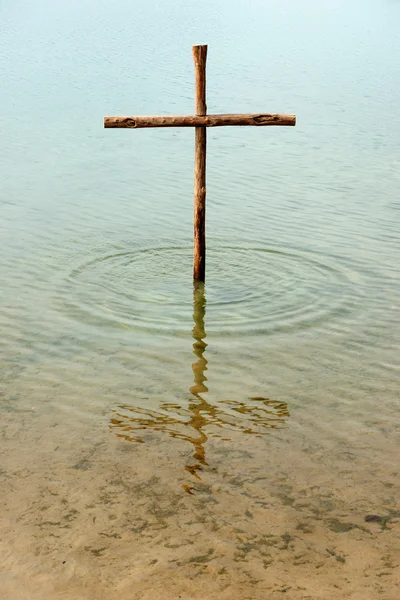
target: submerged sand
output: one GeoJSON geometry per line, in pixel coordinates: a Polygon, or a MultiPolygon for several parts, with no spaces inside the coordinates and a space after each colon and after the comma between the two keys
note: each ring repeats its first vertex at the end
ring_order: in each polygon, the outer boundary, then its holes
{"type": "Polygon", "coordinates": [[[194,473],[184,467],[193,465],[193,446],[185,440],[152,430],[143,433],[141,444],[116,436],[110,425],[113,413],[106,410],[98,421],[83,419],[79,428],[74,415],[29,406],[1,414],[1,448],[0,583],[2,600],[111,600],[125,598],[134,600],[179,599],[186,600],[287,598],[291,600],[310,599],[395,600],[400,597],[400,510],[397,503],[399,483],[395,455],[392,463],[382,462],[383,442],[379,434],[359,435],[340,444],[322,445],[309,438],[298,423],[296,435],[289,429],[273,430],[266,436],[245,435],[240,431],[231,431],[222,438],[208,436],[204,461],[194,473]],[[366,469],[362,450],[368,448],[369,465],[366,469]],[[382,516],[382,521],[364,519],[369,515],[382,516]]]}

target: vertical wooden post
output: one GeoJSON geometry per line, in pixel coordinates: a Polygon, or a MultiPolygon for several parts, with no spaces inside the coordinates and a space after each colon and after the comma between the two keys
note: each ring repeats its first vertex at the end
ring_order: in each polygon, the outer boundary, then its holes
{"type": "MultiPolygon", "coordinates": [[[[206,205],[206,127],[196,127],[195,136],[195,170],[194,193],[194,260],[193,277],[195,281],[205,282],[205,258],[206,250],[205,227],[206,205]]],[[[199,116],[205,116],[207,111],[206,100],[206,69],[207,45],[192,46],[195,69],[195,82],[196,86],[195,107],[195,113],[199,116]]]]}

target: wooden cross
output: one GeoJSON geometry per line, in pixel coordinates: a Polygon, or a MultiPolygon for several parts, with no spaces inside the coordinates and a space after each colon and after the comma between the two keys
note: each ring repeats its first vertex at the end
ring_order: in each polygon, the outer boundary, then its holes
{"type": "Polygon", "coordinates": [[[195,170],[194,193],[194,262],[193,277],[195,281],[205,282],[205,257],[206,251],[205,228],[206,200],[206,127],[229,126],[293,126],[297,123],[295,115],[261,113],[253,114],[227,114],[207,115],[206,96],[206,69],[207,45],[192,46],[195,68],[196,95],[195,110],[196,114],[188,116],[110,116],[104,118],[104,128],[134,128],[169,127],[195,127],[195,170]]]}

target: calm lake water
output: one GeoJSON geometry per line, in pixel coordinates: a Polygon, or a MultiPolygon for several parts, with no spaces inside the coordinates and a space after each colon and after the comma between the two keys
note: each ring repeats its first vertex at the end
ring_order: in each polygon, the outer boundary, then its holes
{"type": "Polygon", "coordinates": [[[4,600],[225,599],[311,599],[394,600],[400,597],[399,417],[400,347],[400,170],[399,2],[394,0],[303,2],[271,0],[247,2],[119,1],[3,0],[0,4],[1,135],[0,306],[1,515],[0,520],[0,588],[4,600]],[[194,81],[191,45],[208,43],[208,112],[296,112],[296,128],[225,128],[208,130],[207,279],[204,289],[192,286],[193,130],[103,130],[103,115],[190,114],[194,109],[194,81]]]}

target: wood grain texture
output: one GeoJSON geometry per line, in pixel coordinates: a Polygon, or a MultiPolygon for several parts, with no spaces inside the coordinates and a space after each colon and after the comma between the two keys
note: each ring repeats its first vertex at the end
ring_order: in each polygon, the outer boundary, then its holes
{"type": "Polygon", "coordinates": [[[104,117],[104,128],[130,128],[177,127],[208,127],[231,126],[295,126],[296,122],[296,116],[289,114],[261,113],[256,113],[252,114],[225,114],[205,115],[169,116],[108,116],[104,117]]]}
{"type": "Polygon", "coordinates": [[[196,115],[206,115],[207,111],[206,100],[206,73],[207,45],[192,46],[192,50],[195,68],[195,111],[196,115]]]}
{"type": "Polygon", "coordinates": [[[195,281],[205,281],[205,267],[206,241],[205,230],[206,208],[206,129],[203,127],[197,127],[195,133],[195,167],[194,190],[194,258],[193,277],[195,281]]]}
{"type": "MultiPolygon", "coordinates": [[[[202,126],[196,126],[195,137],[195,167],[194,190],[194,254],[193,277],[194,281],[205,282],[206,244],[205,226],[206,212],[206,128],[203,124],[202,126]]],[[[207,111],[206,100],[206,69],[207,47],[206,45],[192,47],[195,69],[195,108],[196,116],[205,117],[207,111]]]]}

